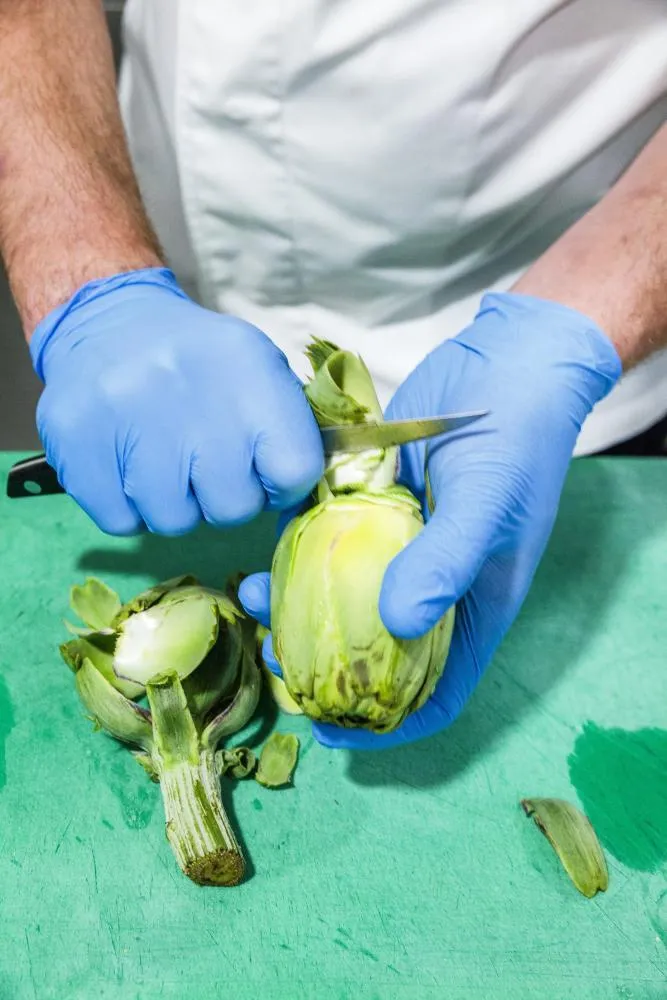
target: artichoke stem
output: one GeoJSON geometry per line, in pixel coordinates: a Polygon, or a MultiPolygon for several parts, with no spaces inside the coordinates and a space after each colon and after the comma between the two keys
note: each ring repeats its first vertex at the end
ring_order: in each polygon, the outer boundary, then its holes
{"type": "Polygon", "coordinates": [[[231,886],[242,882],[245,866],[243,856],[223,807],[214,750],[202,750],[197,764],[186,761],[163,768],[158,763],[158,772],[166,819],[166,833],[174,854],[183,872],[195,883],[202,885],[231,886]]]}
{"type": "Polygon", "coordinates": [[[165,811],[167,837],[181,869],[194,882],[201,885],[236,885],[242,880],[245,868],[243,856],[223,807],[220,788],[220,780],[215,762],[215,746],[202,747],[178,674],[171,672],[154,678],[146,684],[153,725],[154,743],[151,755],[154,768],[159,780],[165,811]]]}

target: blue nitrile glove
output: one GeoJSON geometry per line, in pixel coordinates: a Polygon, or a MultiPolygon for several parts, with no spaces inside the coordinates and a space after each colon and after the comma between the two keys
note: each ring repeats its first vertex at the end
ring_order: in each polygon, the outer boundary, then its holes
{"type": "Polygon", "coordinates": [[[30,344],[34,365],[46,386],[38,407],[38,428],[49,462],[56,469],[60,482],[104,532],[127,535],[144,527],[163,534],[183,534],[202,518],[219,525],[246,521],[265,508],[283,509],[305,497],[321,474],[323,463],[321,439],[301,385],[283,355],[262,332],[244,321],[201,308],[184,294],[170,270],[149,268],[89,283],[39,325],[30,344]]]}
{"type": "MultiPolygon", "coordinates": [[[[457,620],[447,666],[432,698],[396,731],[386,735],[314,724],[315,738],[329,747],[382,748],[428,736],[447,726],[457,717],[522,605],[551,532],[567,470],[581,426],[595,404],[607,394],[620,376],[621,364],[613,345],[597,326],[584,315],[555,303],[513,294],[487,294],[471,327],[433,351],[401,385],[385,415],[396,419],[489,408],[491,414],[470,428],[450,435],[430,452],[429,468],[436,509],[422,533],[389,565],[380,598],[380,612],[388,630],[406,640],[426,632],[454,602],[458,602],[457,620]]],[[[423,500],[425,442],[402,448],[400,477],[423,500]]],[[[266,622],[268,615],[268,575],[261,575],[245,580],[242,598],[248,609],[266,622]]],[[[279,670],[268,643],[265,648],[272,669],[279,670]]]]}

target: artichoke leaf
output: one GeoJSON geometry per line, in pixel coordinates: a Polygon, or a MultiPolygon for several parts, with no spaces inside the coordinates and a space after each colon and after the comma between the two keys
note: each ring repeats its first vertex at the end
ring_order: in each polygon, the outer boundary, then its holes
{"type": "Polygon", "coordinates": [[[152,746],[152,729],[150,715],[146,710],[125,697],[104,678],[89,659],[84,657],[75,675],[76,686],[82,702],[89,713],[99,726],[112,736],[123,742],[150,750],[152,746]]]}
{"type": "Polygon", "coordinates": [[[243,655],[243,643],[242,632],[237,620],[226,626],[224,620],[220,624],[218,638],[199,667],[182,681],[189,708],[196,722],[201,723],[207,714],[224,698],[232,695],[239,676],[243,655]]]}
{"type": "Polygon", "coordinates": [[[532,818],[537,826],[550,842],[575,887],[586,897],[591,898],[599,891],[606,891],[609,883],[608,870],[603,852],[591,823],[581,811],[567,801],[553,798],[534,798],[520,800],[526,815],[532,818]]]}
{"type": "Polygon", "coordinates": [[[144,694],[144,687],[138,684],[121,679],[115,674],[113,667],[114,650],[116,639],[114,632],[94,632],[90,631],[85,635],[71,640],[60,646],[61,655],[69,667],[75,672],[80,668],[84,658],[88,658],[105,679],[109,683],[129,699],[138,699],[144,694]]]}
{"type": "Polygon", "coordinates": [[[295,734],[288,733],[273,733],[269,738],[262,749],[255,777],[258,782],[268,788],[276,788],[289,784],[297,761],[299,746],[299,741],[295,734]]]}
{"type": "Polygon", "coordinates": [[[234,697],[208,724],[204,729],[201,736],[201,742],[203,746],[214,749],[223,737],[232,735],[242,729],[250,719],[256,710],[261,689],[261,675],[254,658],[244,651],[238,689],[234,697]]]}
{"type": "Polygon", "coordinates": [[[97,631],[103,629],[111,627],[114,618],[121,608],[121,603],[117,593],[110,588],[102,581],[94,577],[88,577],[82,585],[73,585],[70,591],[70,607],[89,628],[97,631]]]}
{"type": "Polygon", "coordinates": [[[130,617],[138,613],[149,609],[161,601],[166,595],[179,588],[197,585],[197,580],[192,574],[185,574],[149,587],[121,606],[113,619],[112,626],[117,627],[130,617]]]}
{"type": "Polygon", "coordinates": [[[113,664],[114,671],[118,677],[145,686],[151,678],[166,671],[175,671],[181,680],[188,676],[197,668],[214,644],[218,634],[218,616],[216,601],[203,590],[190,595],[186,594],[167,603],[161,602],[126,619],[119,626],[113,664]]]}
{"type": "Polygon", "coordinates": [[[257,764],[257,757],[250,748],[241,746],[229,749],[218,750],[215,755],[216,767],[220,776],[227,774],[238,781],[247,778],[255,771],[257,764]]]}

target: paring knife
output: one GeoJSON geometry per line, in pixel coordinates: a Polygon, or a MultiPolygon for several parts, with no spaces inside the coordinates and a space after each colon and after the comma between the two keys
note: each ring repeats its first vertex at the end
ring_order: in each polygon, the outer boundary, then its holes
{"type": "MultiPolygon", "coordinates": [[[[325,455],[343,452],[351,453],[376,448],[387,448],[429,438],[463,428],[486,416],[490,411],[476,411],[465,413],[415,419],[369,422],[328,427],[321,430],[325,455]]],[[[55,470],[47,463],[45,455],[41,454],[18,462],[10,470],[7,482],[7,496],[13,499],[60,494],[65,492],[57,479],[55,470]]]]}

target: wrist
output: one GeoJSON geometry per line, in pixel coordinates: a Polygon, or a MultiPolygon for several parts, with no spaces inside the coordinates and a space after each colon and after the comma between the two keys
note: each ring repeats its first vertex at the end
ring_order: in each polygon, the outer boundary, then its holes
{"type": "Polygon", "coordinates": [[[133,289],[160,291],[185,299],[186,295],[180,287],[173,272],[164,266],[158,265],[125,270],[106,277],[96,278],[83,284],[67,300],[50,311],[37,325],[29,343],[29,349],[36,374],[44,382],[44,361],[49,348],[70,330],[69,319],[76,314],[77,329],[82,330],[83,312],[89,304],[103,298],[108,298],[110,307],[115,300],[124,302],[133,289]]]}
{"type": "Polygon", "coordinates": [[[72,253],[61,256],[55,248],[47,261],[40,260],[42,253],[29,254],[23,259],[7,267],[10,285],[28,343],[30,343],[36,328],[53,310],[65,304],[84,286],[92,282],[111,278],[122,273],[128,273],[151,268],[163,268],[164,262],[156,247],[146,241],[137,241],[131,244],[110,241],[106,246],[83,245],[79,244],[72,253]],[[35,281],[35,275],[39,275],[39,280],[35,281]]]}
{"type": "Polygon", "coordinates": [[[622,361],[612,340],[596,321],[586,314],[568,305],[528,294],[511,291],[503,293],[488,293],[483,296],[476,320],[490,312],[497,312],[510,322],[505,326],[514,341],[514,352],[508,346],[512,367],[516,371],[523,367],[525,376],[530,378],[539,364],[545,363],[552,369],[562,367],[578,370],[586,383],[594,384],[595,403],[608,394],[622,375],[622,361]],[[520,343],[515,337],[520,334],[520,343]]]}
{"type": "Polygon", "coordinates": [[[124,160],[114,171],[112,162],[92,160],[74,150],[60,149],[47,151],[33,170],[31,189],[27,188],[20,168],[26,164],[26,157],[15,154],[6,170],[7,176],[0,204],[0,247],[11,288],[28,342],[38,323],[51,311],[65,302],[86,282],[141,268],[163,266],[164,260],[158,241],[147,216],[130,167],[124,160]],[[39,165],[49,162],[49,171],[39,165]]]}
{"type": "Polygon", "coordinates": [[[667,202],[667,185],[664,180],[664,158],[667,147],[667,131],[662,129],[656,148],[642,155],[634,168],[605,197],[558,240],[519,278],[512,291],[563,303],[591,317],[604,329],[615,346],[625,370],[631,368],[667,344],[667,284],[665,280],[665,246],[663,221],[667,202]]]}

